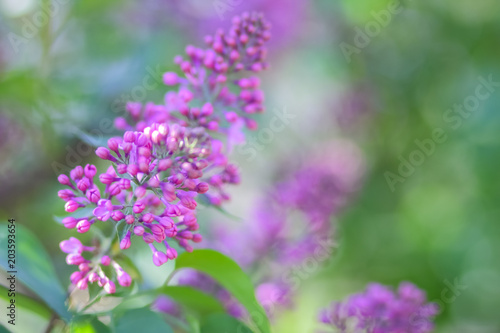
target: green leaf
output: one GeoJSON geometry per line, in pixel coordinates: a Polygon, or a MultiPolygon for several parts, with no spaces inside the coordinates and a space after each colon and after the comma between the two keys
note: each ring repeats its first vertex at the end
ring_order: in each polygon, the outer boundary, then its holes
{"type": "MultiPolygon", "coordinates": [[[[15,296],[15,302],[16,306],[24,311],[26,310],[35,313],[39,316],[43,318],[48,320],[51,318],[52,312],[46,305],[35,300],[27,296],[16,291],[15,296]]],[[[0,299],[7,301],[5,302],[10,302],[11,297],[8,297],[8,289],[3,286],[0,286],[0,299]]]]}
{"type": "Polygon", "coordinates": [[[252,333],[252,331],[243,323],[239,321],[233,317],[229,315],[224,313],[218,314],[213,314],[207,317],[202,323],[200,332],[203,333],[252,333]]]}
{"type": "Polygon", "coordinates": [[[154,312],[148,308],[142,308],[140,309],[134,309],[126,311],[117,321],[116,326],[116,332],[123,333],[135,333],[139,332],[144,333],[173,333],[173,331],[167,323],[163,321],[160,315],[154,312]]]}
{"type": "Polygon", "coordinates": [[[187,268],[192,268],[202,272],[212,277],[225,288],[246,308],[254,322],[255,325],[261,333],[270,333],[270,327],[269,321],[265,312],[256,299],[252,282],[239,266],[231,259],[213,250],[204,249],[202,250],[196,250],[190,253],[188,252],[182,253],[176,260],[176,269],[187,268]]]}
{"type": "Polygon", "coordinates": [[[181,305],[185,307],[191,311],[193,311],[203,316],[209,314],[217,312],[223,313],[225,311],[221,303],[217,300],[211,296],[194,288],[186,286],[164,286],[166,287],[159,288],[159,292],[163,294],[168,296],[181,305]]]}
{"type": "MultiPolygon", "coordinates": [[[[14,270],[18,272],[15,277],[35,293],[51,308],[63,319],[68,322],[72,316],[65,304],[66,298],[66,293],[61,285],[49,256],[39,241],[28,229],[21,225],[16,224],[16,260],[14,270]]],[[[9,228],[7,224],[0,224],[0,258],[7,258],[9,228]]],[[[8,265],[7,260],[1,260],[0,266],[6,271],[12,270],[8,265]]]]}
{"type": "Polygon", "coordinates": [[[111,331],[109,327],[108,327],[100,321],[98,319],[96,316],[88,315],[85,315],[74,318],[71,322],[69,326],[70,326],[70,333],[110,333],[111,331]]]}

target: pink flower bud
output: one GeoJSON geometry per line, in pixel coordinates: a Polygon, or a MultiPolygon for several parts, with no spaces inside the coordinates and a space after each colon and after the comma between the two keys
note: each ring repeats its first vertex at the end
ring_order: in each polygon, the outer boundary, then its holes
{"type": "Polygon", "coordinates": [[[127,172],[127,165],[125,164],[121,164],[117,165],[117,171],[119,174],[123,174],[127,172]]]}
{"type": "Polygon", "coordinates": [[[111,294],[115,293],[116,289],[114,282],[108,279],[107,278],[107,282],[104,285],[104,289],[106,293],[111,294]]]}
{"type": "Polygon", "coordinates": [[[93,272],[89,274],[88,278],[89,282],[93,283],[98,281],[100,280],[99,275],[95,272],[93,272]]]}
{"type": "Polygon", "coordinates": [[[140,226],[135,226],[133,230],[135,235],[140,236],[142,236],[144,233],[144,227],[140,226]]]}
{"type": "Polygon", "coordinates": [[[198,243],[200,243],[201,242],[203,238],[202,239],[202,235],[198,234],[194,234],[192,238],[193,242],[198,243]]]}
{"type": "Polygon", "coordinates": [[[70,279],[71,283],[76,285],[83,277],[83,276],[82,272],[78,271],[76,271],[71,274],[70,279]]]}
{"type": "Polygon", "coordinates": [[[68,240],[61,241],[59,245],[61,250],[65,253],[81,253],[83,250],[83,246],[81,242],[76,238],[72,237],[68,240]]]}
{"type": "Polygon", "coordinates": [[[196,192],[201,194],[205,193],[209,190],[209,186],[208,184],[204,182],[200,182],[196,187],[196,192]]]}
{"type": "Polygon", "coordinates": [[[65,185],[71,186],[71,182],[68,176],[64,174],[62,174],[58,176],[58,180],[60,184],[65,185]]]}
{"type": "Polygon", "coordinates": [[[96,172],[96,167],[94,165],[88,164],[87,164],[84,169],[84,173],[87,178],[91,179],[95,176],[96,172]]]}
{"type": "Polygon", "coordinates": [[[95,152],[98,157],[105,160],[109,160],[113,159],[114,161],[114,158],[110,153],[108,149],[104,147],[98,147],[95,152]]]}
{"type": "Polygon", "coordinates": [[[129,142],[131,143],[135,142],[136,137],[134,133],[135,132],[130,131],[126,131],[128,132],[125,132],[123,137],[125,142],[129,142]]]}
{"type": "Polygon", "coordinates": [[[109,149],[117,153],[118,153],[119,147],[119,142],[118,140],[114,138],[109,138],[107,142],[109,149]]]}
{"type": "Polygon", "coordinates": [[[86,196],[89,201],[93,203],[97,203],[100,199],[100,193],[98,188],[95,188],[91,189],[86,192],[86,196]]]}
{"type": "Polygon", "coordinates": [[[65,227],[70,229],[75,228],[78,222],[74,217],[65,217],[64,219],[63,217],[62,223],[65,227]]]}
{"type": "Polygon", "coordinates": [[[82,278],[81,280],[77,282],[76,287],[81,290],[83,290],[87,289],[88,285],[88,279],[86,278],[82,278]]]}
{"type": "Polygon", "coordinates": [[[131,234],[130,230],[128,230],[126,235],[120,242],[120,249],[125,250],[123,249],[127,249],[131,246],[131,242],[130,238],[131,234]]]}
{"type": "Polygon", "coordinates": [[[114,176],[107,173],[102,173],[104,174],[99,175],[99,179],[101,183],[108,185],[112,184],[115,180],[115,178],[114,176]]]}
{"type": "Polygon", "coordinates": [[[139,171],[139,169],[137,165],[133,164],[129,164],[127,167],[127,171],[130,175],[135,176],[136,176],[139,171]]]}
{"type": "Polygon", "coordinates": [[[78,232],[80,233],[84,233],[88,231],[90,228],[91,224],[88,220],[84,219],[86,220],[81,220],[77,223],[76,227],[78,232]]]}
{"type": "Polygon", "coordinates": [[[77,210],[80,206],[77,202],[73,200],[70,200],[66,202],[65,206],[65,210],[68,212],[73,212],[77,210]]]}
{"type": "Polygon", "coordinates": [[[84,173],[83,172],[83,168],[81,166],[77,166],[72,170],[70,172],[70,177],[75,181],[82,178],[84,173]]]}
{"type": "Polygon", "coordinates": [[[132,280],[129,274],[122,270],[119,270],[119,272],[117,272],[117,278],[118,282],[121,286],[126,287],[130,286],[132,282],[132,280]]]}
{"type": "Polygon", "coordinates": [[[163,159],[159,161],[158,166],[158,170],[160,171],[164,171],[171,167],[172,163],[172,160],[170,159],[163,159]]]}
{"type": "Polygon", "coordinates": [[[172,260],[173,259],[177,258],[178,255],[176,250],[173,248],[168,248],[166,252],[167,257],[172,260]]]}
{"type": "Polygon", "coordinates": [[[70,200],[71,198],[75,197],[75,195],[72,190],[66,189],[58,191],[58,196],[62,199],[66,201],[70,200]]]}
{"type": "Polygon", "coordinates": [[[164,228],[169,229],[173,227],[174,226],[174,222],[171,218],[165,217],[161,217],[163,218],[158,219],[158,223],[160,223],[164,228]]]}
{"type": "Polygon", "coordinates": [[[133,224],[135,221],[135,219],[133,215],[127,215],[126,217],[125,215],[125,220],[127,224],[133,224]]]}
{"type": "Polygon", "coordinates": [[[155,240],[154,236],[152,234],[145,232],[144,231],[143,237],[143,241],[149,244],[153,243],[155,240]]]}
{"type": "Polygon", "coordinates": [[[77,182],[77,188],[83,192],[85,192],[88,188],[90,186],[90,182],[87,178],[83,178],[77,182]]]}
{"type": "Polygon", "coordinates": [[[118,211],[113,211],[111,214],[111,218],[115,221],[119,221],[123,219],[125,216],[125,215],[122,211],[116,210],[118,211]]]}
{"type": "Polygon", "coordinates": [[[105,255],[101,258],[101,264],[105,266],[108,266],[111,262],[111,258],[109,256],[105,255]]]}
{"type": "Polygon", "coordinates": [[[170,86],[175,85],[179,83],[177,74],[172,72],[166,72],[163,76],[163,81],[165,84],[170,86]]]}
{"type": "Polygon", "coordinates": [[[86,262],[86,259],[85,261],[84,257],[77,253],[71,253],[67,255],[66,259],[66,263],[69,265],[79,265],[82,263],[86,262]]]}
{"type": "Polygon", "coordinates": [[[142,202],[138,202],[140,201],[136,202],[133,206],[133,212],[136,214],[138,214],[145,210],[145,204],[142,202]]]}
{"type": "Polygon", "coordinates": [[[156,251],[153,255],[153,262],[156,266],[160,266],[167,262],[168,260],[168,258],[166,254],[160,251],[156,251]]]}

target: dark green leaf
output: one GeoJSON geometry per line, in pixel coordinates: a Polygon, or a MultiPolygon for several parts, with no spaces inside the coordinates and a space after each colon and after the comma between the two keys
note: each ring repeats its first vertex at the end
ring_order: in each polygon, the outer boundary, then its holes
{"type": "MultiPolygon", "coordinates": [[[[65,321],[69,321],[72,315],[67,309],[65,304],[66,298],[66,293],[61,285],[48,255],[42,245],[34,235],[27,229],[21,225],[16,224],[16,258],[15,269],[19,280],[36,294],[65,321]]],[[[6,224],[0,224],[0,258],[7,258],[8,233],[8,228],[6,224]]],[[[10,271],[7,260],[1,260],[0,266],[6,271],[10,271]]]]}
{"type": "Polygon", "coordinates": [[[212,277],[232,294],[247,310],[261,333],[270,333],[270,325],[266,313],[256,300],[253,285],[248,277],[234,261],[227,257],[213,250],[204,249],[202,250],[196,250],[191,253],[187,252],[180,255],[176,261],[176,269],[187,268],[192,268],[202,272],[212,277]]]}

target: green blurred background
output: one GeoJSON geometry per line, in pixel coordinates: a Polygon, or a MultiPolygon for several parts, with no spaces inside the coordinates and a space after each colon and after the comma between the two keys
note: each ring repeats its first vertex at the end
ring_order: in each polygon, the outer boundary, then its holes
{"type": "Polygon", "coordinates": [[[112,136],[111,119],[123,113],[123,101],[131,100],[161,102],[166,87],[157,83],[163,71],[175,69],[171,59],[188,44],[201,45],[202,36],[230,23],[231,16],[249,8],[265,12],[274,27],[269,55],[272,68],[262,76],[268,112],[260,121],[264,128],[275,110],[285,109],[296,117],[251,162],[236,154],[242,168],[243,182],[234,192],[229,212],[242,217],[253,209],[249,203],[271,185],[283,160],[300,156],[326,142],[340,138],[354,141],[364,152],[367,166],[363,184],[352,203],[335,221],[339,226],[339,249],[333,258],[303,280],[298,291],[295,308],[276,317],[275,332],[314,332],[319,308],[363,288],[370,280],[394,286],[406,279],[426,290],[430,300],[440,301],[443,310],[437,319],[436,332],[500,333],[500,177],[496,174],[500,169],[500,84],[479,88],[486,81],[500,82],[500,1],[490,0],[452,0],[389,2],[384,0],[304,1],[174,1],[148,0],[144,1],[0,0],[0,220],[14,218],[36,233],[50,253],[65,285],[70,273],[57,242],[73,234],[52,221],[54,215],[64,215],[63,204],[57,196],[57,174],[77,164],[99,163],[80,141],[82,132],[112,136]],[[447,137],[427,155],[414,140],[429,142],[437,128],[447,137]],[[402,177],[397,170],[413,160],[418,164],[402,177]],[[453,111],[453,106],[465,104],[466,111],[453,111]],[[449,283],[463,286],[450,294],[449,283]],[[480,88],[484,98],[474,98],[480,88]]]}

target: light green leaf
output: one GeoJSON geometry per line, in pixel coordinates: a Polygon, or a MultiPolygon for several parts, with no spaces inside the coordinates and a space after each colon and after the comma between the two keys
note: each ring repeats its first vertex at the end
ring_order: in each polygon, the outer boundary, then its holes
{"type": "Polygon", "coordinates": [[[196,250],[191,253],[187,252],[180,255],[176,260],[176,269],[188,268],[192,268],[202,272],[210,276],[225,288],[246,308],[254,322],[255,325],[261,333],[270,333],[270,327],[269,321],[263,308],[259,304],[255,297],[254,288],[252,283],[248,277],[238,265],[234,261],[218,252],[207,249],[196,250]]]}
{"type": "MultiPolygon", "coordinates": [[[[16,307],[22,309],[22,312],[26,310],[35,313],[39,316],[43,318],[48,320],[51,318],[52,312],[46,305],[39,302],[29,297],[18,292],[15,292],[15,303],[16,307]]],[[[10,302],[11,298],[7,295],[9,294],[8,289],[3,286],[0,286],[0,299],[7,301],[5,302],[10,302]]]]}
{"type": "Polygon", "coordinates": [[[244,324],[228,314],[221,313],[219,314],[213,314],[207,317],[202,323],[200,332],[203,333],[252,333],[252,331],[244,324]]]}
{"type": "Polygon", "coordinates": [[[139,332],[144,333],[173,333],[173,331],[167,323],[163,321],[160,315],[154,312],[148,308],[142,308],[140,309],[133,309],[126,312],[117,320],[116,325],[116,332],[123,333],[135,333],[139,332]]]}
{"type": "MultiPolygon", "coordinates": [[[[17,271],[16,275],[17,279],[34,292],[51,308],[63,319],[68,322],[72,316],[65,305],[66,297],[66,293],[61,285],[49,256],[37,238],[26,228],[22,225],[16,224],[16,260],[14,268],[9,267],[7,260],[1,260],[0,265],[6,272],[14,270],[17,271]]],[[[9,230],[7,224],[0,224],[0,258],[7,258],[8,252],[8,240],[9,230]]]]}
{"type": "Polygon", "coordinates": [[[217,300],[211,296],[194,288],[186,286],[164,286],[166,287],[159,288],[159,292],[163,294],[168,296],[181,305],[185,307],[191,311],[193,311],[201,315],[206,315],[212,313],[219,312],[223,313],[225,311],[221,303],[217,300]]]}

